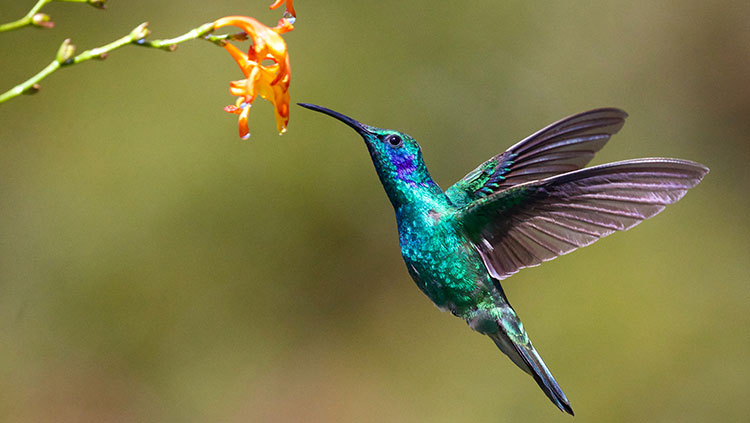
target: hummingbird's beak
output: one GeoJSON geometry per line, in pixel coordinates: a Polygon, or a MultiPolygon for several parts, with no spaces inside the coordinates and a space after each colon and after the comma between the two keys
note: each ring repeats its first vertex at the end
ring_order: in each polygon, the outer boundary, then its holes
{"type": "Polygon", "coordinates": [[[343,122],[351,127],[361,135],[364,136],[372,133],[367,125],[365,125],[347,116],[324,107],[319,106],[311,104],[302,103],[298,103],[298,105],[312,110],[317,111],[335,118],[343,122]]]}

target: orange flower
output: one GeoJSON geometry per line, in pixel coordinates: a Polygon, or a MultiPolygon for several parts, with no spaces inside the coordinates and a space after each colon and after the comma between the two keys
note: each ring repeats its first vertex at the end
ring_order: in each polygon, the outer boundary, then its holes
{"type": "MultiPolygon", "coordinates": [[[[293,0],[276,0],[273,4],[268,7],[272,10],[277,8],[286,1],[286,9],[291,16],[292,18],[296,18],[296,13],[293,7],[293,0]]],[[[294,21],[291,22],[294,23],[294,21]]]]}
{"type": "Polygon", "coordinates": [[[236,26],[243,30],[253,41],[252,45],[246,54],[230,43],[225,43],[224,47],[239,65],[246,79],[230,82],[230,93],[239,97],[235,105],[225,107],[225,111],[232,113],[239,114],[239,126],[240,136],[244,139],[249,138],[249,130],[247,121],[250,107],[257,95],[271,102],[274,106],[277,127],[280,133],[285,133],[289,118],[289,94],[290,72],[289,59],[285,42],[280,34],[291,31],[294,27],[287,19],[282,18],[276,27],[270,28],[250,17],[242,16],[229,16],[221,18],[214,22],[214,28],[219,28],[225,26],[236,26]]]}

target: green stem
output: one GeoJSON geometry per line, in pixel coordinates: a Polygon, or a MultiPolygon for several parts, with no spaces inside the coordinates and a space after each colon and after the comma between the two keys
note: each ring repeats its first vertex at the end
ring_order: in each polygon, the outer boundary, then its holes
{"type": "Polygon", "coordinates": [[[39,12],[42,7],[53,0],[39,0],[26,15],[22,18],[15,21],[0,25],[0,32],[2,32],[20,28],[32,24],[34,15],[39,12]]]}
{"type": "Polygon", "coordinates": [[[32,17],[25,16],[25,17],[15,21],[0,25],[0,32],[8,31],[20,28],[29,25],[32,21],[32,17]]]}
{"type": "Polygon", "coordinates": [[[48,3],[52,2],[54,0],[39,0],[35,5],[27,14],[28,17],[32,16],[38,12],[42,7],[48,3]]]}
{"type": "Polygon", "coordinates": [[[174,51],[179,43],[202,37],[213,31],[213,22],[210,22],[193,29],[186,33],[177,37],[169,39],[149,41],[143,40],[139,40],[136,44],[140,46],[155,48],[171,51],[174,51]]]}
{"type": "Polygon", "coordinates": [[[57,70],[60,66],[60,62],[56,60],[48,65],[41,71],[25,82],[16,86],[10,90],[0,95],[0,103],[4,102],[21,94],[29,92],[30,93],[35,92],[39,89],[38,82],[40,81],[50,74],[57,70]]]}
{"type": "Polygon", "coordinates": [[[52,22],[49,22],[49,16],[42,14],[37,15],[39,12],[45,5],[54,1],[63,2],[86,3],[99,8],[104,8],[105,0],[39,0],[25,16],[15,21],[3,24],[0,25],[0,32],[8,31],[21,28],[27,26],[32,25],[40,27],[51,27],[53,26],[52,22]]]}
{"type": "Polygon", "coordinates": [[[60,68],[76,64],[96,58],[103,59],[111,51],[129,44],[171,51],[175,50],[178,44],[195,39],[201,38],[221,46],[226,40],[243,39],[244,33],[220,35],[216,36],[210,34],[213,30],[213,21],[193,29],[184,34],[174,38],[148,41],[144,39],[150,32],[146,29],[147,23],[143,23],[137,27],[129,34],[108,44],[82,52],[78,55],[72,56],[73,46],[68,46],[69,50],[63,49],[54,60],[41,71],[29,79],[0,95],[0,104],[24,93],[32,93],[38,90],[39,82],[60,68]],[[63,54],[63,50],[70,52],[63,54]]]}

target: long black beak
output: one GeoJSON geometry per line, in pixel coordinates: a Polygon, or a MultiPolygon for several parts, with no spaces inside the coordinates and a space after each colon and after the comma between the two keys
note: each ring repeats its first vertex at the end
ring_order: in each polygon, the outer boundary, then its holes
{"type": "Polygon", "coordinates": [[[368,126],[361,123],[347,116],[324,107],[319,106],[311,104],[302,103],[298,103],[298,105],[330,116],[335,118],[343,122],[351,127],[361,135],[364,136],[371,133],[368,126]]]}

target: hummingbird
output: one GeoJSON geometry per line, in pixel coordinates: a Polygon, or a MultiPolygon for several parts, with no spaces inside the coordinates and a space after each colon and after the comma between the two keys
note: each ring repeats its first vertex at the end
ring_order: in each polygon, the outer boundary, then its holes
{"type": "Polygon", "coordinates": [[[567,117],[540,130],[486,161],[444,191],[432,179],[423,160],[420,146],[414,138],[402,132],[365,125],[340,113],[317,105],[300,103],[304,107],[330,116],[353,128],[364,140],[380,180],[395,211],[401,252],[408,271],[418,287],[438,308],[466,321],[471,329],[489,337],[512,362],[531,376],[546,395],[559,409],[573,415],[570,403],[532,343],[520,319],[504,293],[501,282],[521,269],[538,265],[591,243],[616,231],[624,231],[653,216],[681,198],[709,172],[708,168],[696,162],[670,158],[647,158],[627,160],[585,168],[592,158],[623,125],[628,114],[618,108],[600,108],[567,117]]]}

